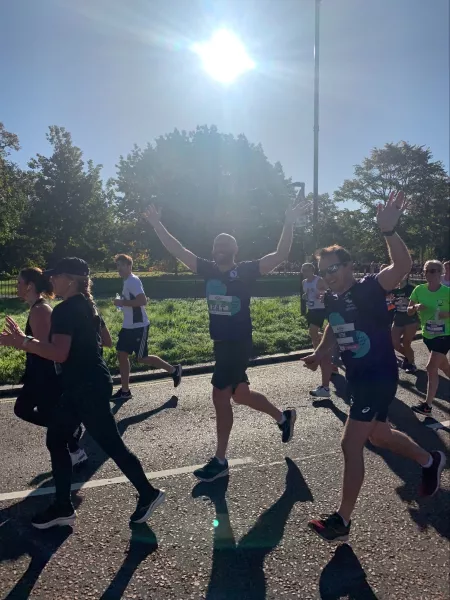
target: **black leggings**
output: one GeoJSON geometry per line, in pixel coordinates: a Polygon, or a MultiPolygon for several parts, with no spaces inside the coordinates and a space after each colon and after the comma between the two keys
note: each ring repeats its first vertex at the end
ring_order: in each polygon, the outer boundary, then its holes
{"type": "MultiPolygon", "coordinates": [[[[52,413],[57,405],[61,395],[61,390],[58,385],[49,385],[39,381],[28,381],[21,389],[14,405],[14,412],[17,417],[29,423],[43,427],[48,427],[52,417],[52,413]]],[[[67,440],[68,448],[71,453],[75,452],[79,449],[78,440],[78,436],[71,435],[67,440]]]]}
{"type": "Polygon", "coordinates": [[[67,445],[67,441],[79,422],[83,423],[88,433],[107,455],[116,463],[119,468],[135,487],[140,496],[149,496],[154,489],[147,479],[139,459],[127,448],[119,434],[115,420],[110,407],[110,400],[112,392],[112,384],[95,385],[91,384],[85,384],[64,393],[57,408],[54,412],[47,433],[47,447],[50,453],[54,480],[56,491],[56,503],[65,506],[71,506],[71,484],[72,466],[67,445]]]}

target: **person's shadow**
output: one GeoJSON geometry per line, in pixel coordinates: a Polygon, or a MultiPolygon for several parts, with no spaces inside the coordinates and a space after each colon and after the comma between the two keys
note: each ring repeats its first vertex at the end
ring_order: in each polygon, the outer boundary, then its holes
{"type": "MultiPolygon", "coordinates": [[[[52,486],[52,479],[47,479],[36,490],[37,494],[30,495],[20,501],[0,511],[0,562],[14,561],[25,555],[29,555],[31,560],[27,570],[6,597],[11,600],[20,600],[28,598],[41,573],[50,560],[52,556],[72,532],[72,528],[54,528],[44,532],[34,529],[30,522],[30,515],[43,509],[49,504],[48,496],[39,494],[47,487],[52,486]]],[[[89,456],[89,461],[84,467],[75,471],[71,483],[82,483],[92,477],[108,458],[86,432],[82,444],[89,456]]],[[[158,408],[125,418],[117,423],[121,437],[128,427],[141,422],[168,408],[177,408],[178,398],[173,396],[158,408]]],[[[123,562],[119,581],[122,581],[133,561],[123,562]]],[[[82,501],[75,491],[72,496],[74,507],[78,508],[82,501]]],[[[34,478],[34,482],[42,481],[50,473],[38,475],[34,478]]],[[[116,414],[123,403],[114,405],[112,412],[116,414]]],[[[136,537],[132,537],[131,548],[137,548],[136,537]]],[[[137,553],[132,551],[133,560],[137,553]]],[[[151,545],[147,543],[147,549],[151,545]]]]}
{"type": "Polygon", "coordinates": [[[336,549],[332,558],[322,571],[319,581],[319,591],[321,600],[338,600],[345,597],[349,600],[376,600],[377,597],[368,583],[366,574],[360,562],[348,544],[342,544],[336,549]]]}
{"type": "Polygon", "coordinates": [[[277,547],[283,537],[285,525],[295,502],[313,501],[313,496],[298,467],[291,459],[286,458],[288,468],[285,490],[280,498],[266,511],[262,514],[249,532],[237,543],[231,525],[226,498],[229,477],[224,478],[212,483],[198,483],[191,493],[194,498],[204,496],[210,499],[215,508],[216,514],[211,575],[205,600],[264,600],[266,596],[266,583],[264,571],[264,562],[267,555],[277,547]]]}
{"type": "Polygon", "coordinates": [[[117,600],[121,599],[125,592],[127,587],[139,565],[151,554],[158,549],[158,544],[156,536],[150,527],[145,523],[141,524],[130,524],[130,528],[132,532],[130,541],[125,556],[123,563],[112,581],[99,600],[117,600]]]}

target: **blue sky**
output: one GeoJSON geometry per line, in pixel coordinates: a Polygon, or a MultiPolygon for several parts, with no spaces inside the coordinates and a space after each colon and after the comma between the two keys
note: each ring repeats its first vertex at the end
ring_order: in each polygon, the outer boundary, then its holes
{"type": "MultiPolygon", "coordinates": [[[[23,149],[15,157],[23,166],[33,154],[50,152],[44,136],[50,123],[66,126],[86,157],[104,165],[104,178],[114,174],[118,156],[131,150],[133,143],[141,145],[176,128],[190,130],[198,124],[216,124],[221,132],[245,133],[251,142],[261,142],[270,161],[280,160],[287,175],[306,182],[308,191],[312,188],[314,0],[16,0],[2,3],[0,13],[0,117],[7,129],[18,134],[23,149]],[[225,25],[240,35],[259,67],[227,88],[209,79],[188,47],[194,42],[207,38],[212,31],[225,25]]],[[[449,166],[449,0],[323,0],[321,37],[320,192],[331,192],[353,173],[353,166],[364,158],[372,147],[403,140],[431,147],[434,157],[449,166]]]]}

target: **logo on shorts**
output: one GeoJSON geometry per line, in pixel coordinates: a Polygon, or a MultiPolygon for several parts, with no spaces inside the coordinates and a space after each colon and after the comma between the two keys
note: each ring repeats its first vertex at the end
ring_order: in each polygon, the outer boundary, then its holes
{"type": "Polygon", "coordinates": [[[370,407],[364,407],[366,408],[362,409],[362,413],[365,414],[369,412],[370,411],[370,407]]]}
{"type": "Polygon", "coordinates": [[[230,270],[229,277],[232,279],[237,278],[238,275],[237,270],[232,270],[231,272],[230,270]]]}

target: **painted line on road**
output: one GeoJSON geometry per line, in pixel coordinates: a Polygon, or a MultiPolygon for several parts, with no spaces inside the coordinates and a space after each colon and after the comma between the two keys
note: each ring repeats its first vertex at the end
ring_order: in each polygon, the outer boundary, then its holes
{"type": "Polygon", "coordinates": [[[437,422],[426,425],[427,428],[434,430],[438,430],[446,428],[450,428],[450,421],[445,421],[443,422],[437,422]]]}
{"type": "MultiPolygon", "coordinates": [[[[55,488],[52,486],[14,492],[0,493],[0,502],[23,499],[29,497],[36,496],[49,495],[55,493],[55,488]]],[[[84,489],[95,488],[124,483],[129,483],[129,480],[124,476],[115,477],[76,483],[71,486],[72,491],[84,489]]],[[[193,465],[171,469],[146,473],[147,479],[157,479],[192,473],[196,469],[200,468],[204,465],[193,465]]],[[[285,460],[276,461],[267,463],[256,464],[252,456],[238,459],[230,459],[228,462],[230,466],[237,467],[252,464],[256,468],[260,468],[284,464],[285,460]]],[[[304,461],[325,456],[340,454],[340,449],[328,452],[294,458],[293,461],[304,461]]]]}

